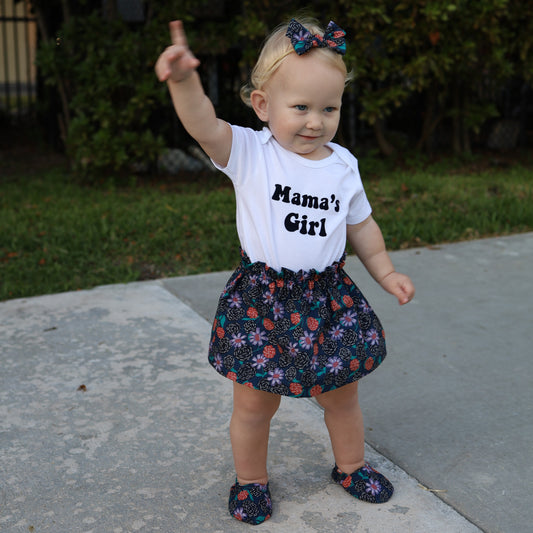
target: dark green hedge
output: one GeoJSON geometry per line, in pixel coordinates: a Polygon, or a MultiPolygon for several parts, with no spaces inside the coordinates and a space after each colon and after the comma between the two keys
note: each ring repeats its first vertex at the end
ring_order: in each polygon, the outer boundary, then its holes
{"type": "MultiPolygon", "coordinates": [[[[218,76],[218,92],[214,95],[220,114],[229,120],[251,120],[237,97],[238,86],[244,82],[262,41],[274,26],[303,9],[326,24],[331,18],[347,31],[349,46],[346,58],[355,75],[347,99],[357,116],[377,138],[383,152],[392,153],[395,145],[386,137],[383,123],[416,100],[416,115],[408,118],[416,124],[415,132],[418,148],[426,147],[439,126],[446,122],[450,127],[449,142],[456,152],[470,151],[472,137],[492,118],[498,116],[497,99],[502,89],[513,79],[533,81],[533,1],[514,2],[510,0],[434,0],[430,1],[350,0],[327,1],[259,0],[226,1],[170,0],[166,2],[144,1],[145,21],[133,23],[125,22],[110,1],[106,14],[87,1],[55,1],[34,3],[40,24],[42,38],[38,54],[38,66],[47,83],[56,88],[62,103],[61,128],[65,147],[75,169],[87,174],[130,169],[132,164],[146,165],[154,162],[175,128],[165,86],[157,82],[152,68],[158,55],[168,42],[167,22],[174,18],[184,19],[192,50],[203,60],[202,72],[208,88],[218,76]],[[48,31],[45,5],[55,7],[65,20],[58,31],[48,31]]],[[[353,138],[353,120],[344,122],[343,131],[349,140],[353,138]]]]}

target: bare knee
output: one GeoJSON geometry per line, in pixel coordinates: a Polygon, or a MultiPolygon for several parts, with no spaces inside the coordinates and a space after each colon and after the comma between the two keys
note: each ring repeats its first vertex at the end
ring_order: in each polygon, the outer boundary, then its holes
{"type": "Polygon", "coordinates": [[[355,382],[344,386],[329,392],[324,393],[315,397],[318,403],[324,408],[325,412],[336,412],[349,411],[358,408],[359,402],[358,404],[357,382],[355,382]]]}
{"type": "Polygon", "coordinates": [[[234,385],[233,408],[233,416],[237,417],[241,420],[251,424],[256,423],[265,423],[270,421],[279,407],[281,398],[277,395],[262,391],[255,390],[236,383],[234,385]]]}

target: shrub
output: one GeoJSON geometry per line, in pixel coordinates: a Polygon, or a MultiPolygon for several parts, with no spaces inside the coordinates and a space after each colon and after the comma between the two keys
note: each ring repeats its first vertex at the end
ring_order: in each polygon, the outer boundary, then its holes
{"type": "Polygon", "coordinates": [[[64,24],[56,42],[51,41],[44,43],[39,50],[38,63],[49,84],[63,83],[68,95],[68,113],[64,118],[63,138],[66,150],[76,170],[93,175],[104,169],[111,169],[119,172],[129,168],[135,163],[155,161],[163,143],[162,138],[147,126],[155,104],[161,102],[166,96],[153,74],[154,45],[148,46],[138,33],[133,31],[121,20],[104,20],[96,11],[92,15],[82,18],[74,17],[64,24]]]}
{"type": "Polygon", "coordinates": [[[175,127],[174,116],[165,85],[158,82],[153,72],[154,62],[168,42],[167,22],[174,18],[184,19],[191,47],[204,63],[199,72],[222,117],[240,124],[248,120],[244,107],[239,104],[238,92],[257,56],[261,41],[279,23],[303,9],[326,24],[331,17],[348,32],[349,45],[346,60],[353,69],[356,81],[348,88],[348,119],[341,133],[354,140],[355,108],[360,118],[372,127],[383,152],[392,152],[394,148],[386,137],[384,125],[386,117],[402,117],[404,127],[419,136],[418,148],[426,145],[437,127],[446,120],[453,132],[453,146],[456,152],[470,152],[470,137],[499,112],[495,103],[502,88],[514,77],[532,81],[533,17],[522,19],[524,13],[533,14],[531,2],[517,5],[509,0],[447,1],[340,0],[336,3],[324,0],[243,0],[239,2],[215,2],[207,0],[170,0],[164,3],[145,0],[145,22],[129,25],[117,17],[90,8],[101,4],[100,0],[61,1],[65,22],[56,36],[44,36],[38,55],[38,65],[47,83],[57,88],[62,100],[61,128],[63,141],[75,169],[86,175],[97,175],[105,171],[123,172],[138,164],[145,167],[155,161],[165,143],[163,139],[175,127]],[[406,105],[416,99],[415,113],[406,112],[406,105]]]}

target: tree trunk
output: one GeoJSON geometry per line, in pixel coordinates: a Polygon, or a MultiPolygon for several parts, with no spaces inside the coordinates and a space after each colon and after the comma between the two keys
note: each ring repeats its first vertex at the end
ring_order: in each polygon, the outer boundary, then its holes
{"type": "Polygon", "coordinates": [[[113,20],[115,19],[117,15],[117,11],[116,0],[106,0],[103,5],[103,12],[105,17],[109,20],[113,20]]]}
{"type": "Polygon", "coordinates": [[[417,150],[424,150],[427,154],[431,154],[433,148],[431,140],[431,137],[436,128],[443,118],[443,113],[437,113],[437,103],[438,89],[434,83],[428,90],[426,94],[426,105],[421,135],[417,145],[417,150]]]}
{"type": "Polygon", "coordinates": [[[461,124],[462,128],[462,145],[463,153],[467,155],[471,155],[471,142],[470,133],[469,129],[465,120],[465,114],[469,104],[468,97],[465,91],[463,91],[462,98],[461,106],[462,120],[461,124]]]}
{"type": "Polygon", "coordinates": [[[68,1],[69,0],[61,0],[62,9],[63,13],[63,19],[65,23],[68,23],[70,19],[70,7],[68,1]]]}
{"type": "MultiPolygon", "coordinates": [[[[58,72],[56,72],[57,88],[61,103],[62,114],[58,115],[58,122],[61,138],[64,143],[66,140],[66,135],[68,131],[70,122],[70,118],[69,101],[65,81],[58,72]]],[[[44,15],[39,5],[38,4],[34,4],[35,13],[37,24],[43,40],[45,41],[49,40],[50,36],[44,15]]],[[[63,15],[65,18],[70,16],[70,14],[66,0],[62,0],[63,11],[63,15]]]]}
{"type": "Polygon", "coordinates": [[[452,143],[453,151],[455,155],[460,155],[462,151],[462,145],[461,141],[462,129],[461,120],[462,122],[461,99],[461,89],[458,80],[455,80],[453,86],[453,102],[452,106],[453,116],[453,136],[452,143]]]}
{"type": "Polygon", "coordinates": [[[465,87],[459,80],[455,80],[453,91],[453,150],[455,155],[471,154],[471,143],[470,132],[465,117],[466,111],[468,108],[468,98],[465,87]]]}
{"type": "Polygon", "coordinates": [[[387,140],[385,136],[383,122],[381,119],[377,119],[373,125],[374,133],[379,147],[381,151],[386,157],[390,157],[396,153],[395,147],[387,140]]]}

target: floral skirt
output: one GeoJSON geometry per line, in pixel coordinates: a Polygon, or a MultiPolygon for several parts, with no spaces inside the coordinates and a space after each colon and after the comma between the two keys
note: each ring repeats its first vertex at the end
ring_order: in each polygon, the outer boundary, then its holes
{"type": "Polygon", "coordinates": [[[251,263],[245,252],[241,250],[242,262],[230,278],[220,298],[213,324],[208,356],[210,364],[222,375],[232,380],[255,389],[292,397],[311,397],[359,380],[379,366],[387,354],[382,325],[363,295],[343,269],[345,256],[321,272],[315,270],[294,272],[288,269],[277,271],[260,262],[251,263]]]}

